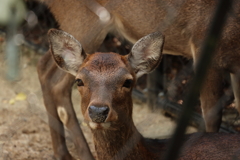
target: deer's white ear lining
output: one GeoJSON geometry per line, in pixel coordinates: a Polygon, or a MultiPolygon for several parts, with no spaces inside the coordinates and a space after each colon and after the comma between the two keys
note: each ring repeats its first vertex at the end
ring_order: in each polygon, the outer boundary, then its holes
{"type": "Polygon", "coordinates": [[[79,68],[86,56],[86,55],[80,43],[71,35],[66,32],[60,30],[52,29],[48,31],[48,36],[50,44],[51,52],[54,59],[59,68],[60,68],[65,71],[70,73],[75,76],[76,76],[77,72],[79,68]]]}
{"type": "Polygon", "coordinates": [[[159,64],[161,60],[162,56],[162,52],[164,41],[164,36],[159,32],[155,32],[153,33],[148,35],[142,38],[136,42],[131,51],[128,57],[129,61],[131,65],[134,69],[136,74],[137,79],[138,78],[144,74],[148,73],[155,69],[159,64]]]}

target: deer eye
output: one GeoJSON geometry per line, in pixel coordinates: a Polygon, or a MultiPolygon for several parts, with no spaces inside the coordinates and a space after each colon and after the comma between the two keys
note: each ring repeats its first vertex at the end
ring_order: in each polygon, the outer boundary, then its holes
{"type": "Polygon", "coordinates": [[[130,88],[132,85],[133,80],[132,79],[129,79],[125,80],[125,81],[123,85],[123,87],[128,88],[130,88]]]}
{"type": "Polygon", "coordinates": [[[75,81],[78,87],[79,86],[84,86],[84,84],[82,80],[80,79],[76,79],[75,81]]]}

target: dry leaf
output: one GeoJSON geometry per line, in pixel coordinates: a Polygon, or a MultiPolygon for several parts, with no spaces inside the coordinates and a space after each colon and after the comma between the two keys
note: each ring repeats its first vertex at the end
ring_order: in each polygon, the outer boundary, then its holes
{"type": "Polygon", "coordinates": [[[13,99],[10,99],[8,103],[12,105],[15,104],[15,99],[11,98],[13,99]]]}
{"type": "Polygon", "coordinates": [[[27,97],[26,94],[22,93],[18,93],[15,98],[15,100],[17,100],[21,101],[26,100],[27,97]]]}

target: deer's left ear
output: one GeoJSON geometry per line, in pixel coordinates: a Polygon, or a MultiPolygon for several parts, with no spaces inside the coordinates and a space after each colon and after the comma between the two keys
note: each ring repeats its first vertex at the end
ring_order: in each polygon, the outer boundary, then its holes
{"type": "Polygon", "coordinates": [[[135,71],[136,75],[137,79],[138,78],[144,74],[148,73],[154,70],[159,64],[161,60],[162,56],[162,52],[164,41],[164,36],[159,32],[154,32],[142,38],[135,43],[129,55],[128,54],[128,59],[131,65],[135,71]]]}

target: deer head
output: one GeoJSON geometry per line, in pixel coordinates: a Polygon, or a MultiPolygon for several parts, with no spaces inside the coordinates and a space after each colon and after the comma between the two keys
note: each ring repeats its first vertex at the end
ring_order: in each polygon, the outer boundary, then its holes
{"type": "Polygon", "coordinates": [[[51,52],[56,64],[63,70],[75,76],[78,89],[82,98],[81,105],[81,109],[85,119],[89,125],[93,130],[100,129],[110,129],[121,123],[132,121],[132,103],[131,92],[137,78],[144,74],[148,73],[155,69],[161,61],[164,36],[158,32],[153,33],[146,36],[137,41],[128,55],[122,56],[116,53],[102,53],[98,52],[93,54],[89,54],[85,53],[79,42],[71,35],[61,30],[51,29],[48,33],[51,52]]]}

